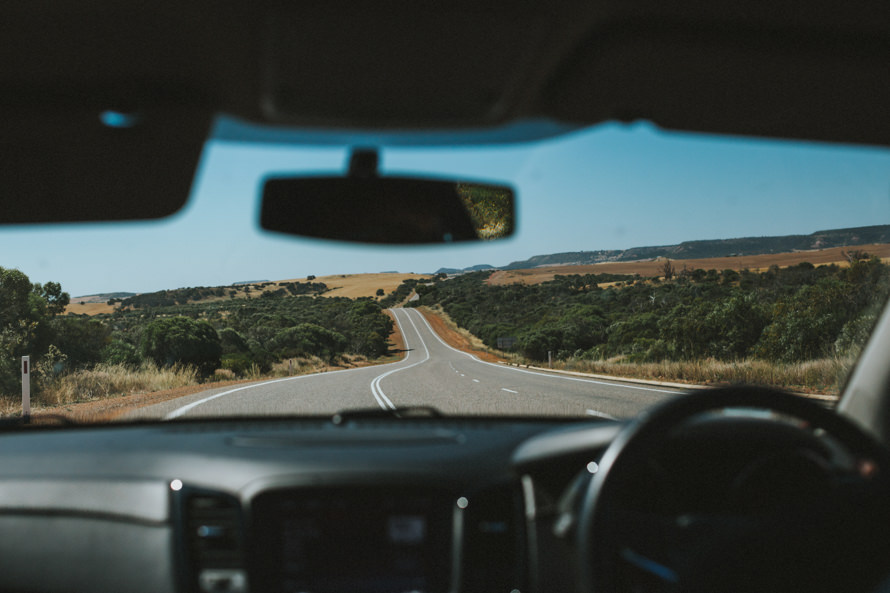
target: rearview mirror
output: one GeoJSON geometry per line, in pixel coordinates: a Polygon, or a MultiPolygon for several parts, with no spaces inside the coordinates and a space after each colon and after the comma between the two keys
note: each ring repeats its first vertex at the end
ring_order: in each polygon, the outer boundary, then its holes
{"type": "Polygon", "coordinates": [[[499,239],[509,236],[514,232],[514,193],[510,187],[483,184],[401,177],[380,177],[368,175],[342,177],[269,178],[264,182],[260,224],[264,229],[285,234],[353,242],[384,244],[426,244],[499,239]]]}

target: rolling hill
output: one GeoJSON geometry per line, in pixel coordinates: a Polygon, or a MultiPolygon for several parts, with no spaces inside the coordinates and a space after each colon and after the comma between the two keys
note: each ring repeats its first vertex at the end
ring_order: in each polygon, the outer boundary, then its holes
{"type": "MultiPolygon", "coordinates": [[[[890,224],[864,227],[818,231],[808,235],[794,235],[767,237],[750,237],[715,240],[686,241],[675,245],[636,247],[624,250],[609,250],[566,252],[534,256],[525,260],[515,261],[503,266],[494,266],[501,270],[521,270],[553,266],[569,266],[588,265],[615,262],[627,262],[653,260],[663,258],[682,260],[764,255],[834,248],[890,243],[890,224]]],[[[472,266],[458,271],[467,272],[485,268],[482,266],[472,266]]],[[[443,270],[447,273],[458,273],[451,269],[443,270]]]]}

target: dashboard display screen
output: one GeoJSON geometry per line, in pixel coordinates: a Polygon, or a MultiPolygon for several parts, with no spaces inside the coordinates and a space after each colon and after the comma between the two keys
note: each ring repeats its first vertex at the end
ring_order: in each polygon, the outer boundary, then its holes
{"type": "Polygon", "coordinates": [[[364,491],[360,494],[338,489],[277,491],[261,494],[253,502],[254,579],[259,590],[322,593],[346,592],[371,593],[435,592],[448,590],[451,561],[451,504],[444,497],[396,490],[364,491]]]}

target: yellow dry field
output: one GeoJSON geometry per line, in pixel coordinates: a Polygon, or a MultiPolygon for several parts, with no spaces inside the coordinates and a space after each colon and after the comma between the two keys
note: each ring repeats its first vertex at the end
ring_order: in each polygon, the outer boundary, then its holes
{"type": "MultiPolygon", "coordinates": [[[[426,280],[433,277],[429,275],[405,273],[370,273],[368,274],[354,274],[319,276],[312,280],[301,278],[273,281],[269,283],[261,283],[249,285],[249,292],[245,293],[242,286],[237,287],[236,298],[257,298],[264,292],[274,291],[280,288],[277,284],[287,282],[320,282],[328,285],[329,291],[321,295],[327,297],[336,297],[340,296],[349,298],[376,297],[377,289],[383,289],[385,295],[391,293],[406,279],[426,280]]],[[[69,305],[66,309],[66,314],[81,314],[94,315],[113,312],[113,308],[105,303],[87,302],[82,303],[78,302],[69,305]]],[[[223,300],[229,300],[230,296],[206,298],[203,302],[223,300]]],[[[236,287],[225,287],[227,291],[236,287]]]]}
{"type": "MultiPolygon", "coordinates": [[[[853,247],[843,247],[777,254],[680,260],[672,260],[675,270],[680,271],[685,266],[690,269],[731,269],[736,270],[749,269],[753,271],[765,270],[774,265],[785,267],[805,262],[809,262],[815,265],[833,264],[846,265],[845,251],[861,250],[886,260],[890,259],[890,244],[872,244],[853,247]]],[[[518,270],[498,271],[492,274],[488,281],[491,285],[502,285],[515,283],[534,284],[550,281],[557,275],[614,273],[612,274],[639,274],[644,277],[661,276],[665,260],[661,258],[656,260],[629,262],[613,262],[600,264],[553,266],[518,270]]]]}
{"type": "Polygon", "coordinates": [[[80,303],[73,303],[68,305],[65,310],[65,314],[73,314],[80,315],[85,314],[90,316],[105,313],[113,313],[113,307],[104,302],[82,302],[80,303]]]}
{"type": "MultiPolygon", "coordinates": [[[[244,292],[244,286],[235,287],[237,289],[236,298],[253,298],[260,297],[261,293],[275,291],[281,288],[278,283],[294,282],[305,283],[309,282],[324,283],[329,290],[320,296],[327,297],[346,297],[350,298],[375,297],[378,289],[384,289],[384,296],[393,291],[406,279],[412,278],[421,280],[432,278],[430,275],[403,273],[369,273],[367,274],[342,274],[322,276],[318,276],[311,280],[305,278],[295,278],[265,282],[247,285],[249,292],[244,292]]],[[[229,300],[228,296],[208,298],[201,302],[207,302],[217,300],[229,300]]],[[[224,287],[229,290],[234,287],[224,287]]]]}
{"type": "MultiPolygon", "coordinates": [[[[429,279],[433,276],[420,274],[398,273],[372,273],[370,274],[356,274],[317,276],[312,282],[320,282],[328,285],[329,291],[321,295],[328,297],[346,297],[350,298],[375,297],[378,289],[383,289],[385,295],[393,291],[406,279],[415,279],[422,280],[429,279]]],[[[305,278],[279,281],[284,282],[294,281],[301,282],[310,282],[305,278]]]]}

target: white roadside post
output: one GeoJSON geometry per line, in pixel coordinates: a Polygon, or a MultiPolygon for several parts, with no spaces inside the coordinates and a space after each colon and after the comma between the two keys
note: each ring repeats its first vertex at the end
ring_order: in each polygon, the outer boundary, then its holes
{"type": "Polygon", "coordinates": [[[30,416],[30,356],[22,356],[22,398],[23,420],[28,423],[30,416]]]}

